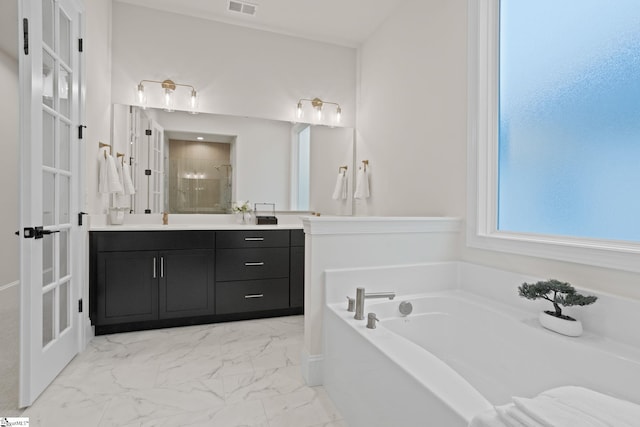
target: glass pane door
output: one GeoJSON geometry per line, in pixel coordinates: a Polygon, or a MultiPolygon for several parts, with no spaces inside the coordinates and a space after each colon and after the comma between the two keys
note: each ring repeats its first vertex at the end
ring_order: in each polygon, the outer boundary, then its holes
{"type": "MultiPolygon", "coordinates": [[[[76,267],[71,254],[78,250],[80,239],[78,226],[72,222],[79,210],[78,202],[80,193],[77,174],[80,169],[79,143],[76,132],[80,110],[80,61],[77,44],[81,29],[80,3],[73,0],[22,0],[20,4],[20,24],[28,22],[29,52],[20,52],[19,62],[20,74],[21,156],[20,183],[21,229],[43,230],[42,236],[28,237],[26,232],[20,243],[21,320],[20,407],[29,406],[60,372],[78,351],[80,318],[73,309],[77,300],[76,267]]],[[[21,30],[21,44],[26,41],[21,30]]]]}

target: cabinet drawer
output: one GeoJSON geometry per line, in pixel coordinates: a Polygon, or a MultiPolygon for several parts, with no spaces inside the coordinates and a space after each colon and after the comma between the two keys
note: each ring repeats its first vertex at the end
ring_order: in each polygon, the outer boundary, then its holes
{"type": "Polygon", "coordinates": [[[214,231],[173,231],[121,231],[91,232],[92,248],[98,252],[145,250],[195,249],[214,249],[214,231]]]}
{"type": "Polygon", "coordinates": [[[259,280],[228,282],[222,282],[216,283],[216,314],[225,314],[280,309],[284,309],[289,307],[289,283],[288,279],[271,279],[267,280],[259,280]]]}
{"type": "Polygon", "coordinates": [[[269,248],[265,249],[253,248],[251,249],[220,249],[216,251],[216,281],[249,280],[271,278],[285,278],[289,276],[289,248],[269,248]]]}
{"type": "Polygon", "coordinates": [[[216,248],[255,248],[278,247],[289,247],[289,230],[235,230],[233,231],[220,231],[216,233],[216,248]]]}

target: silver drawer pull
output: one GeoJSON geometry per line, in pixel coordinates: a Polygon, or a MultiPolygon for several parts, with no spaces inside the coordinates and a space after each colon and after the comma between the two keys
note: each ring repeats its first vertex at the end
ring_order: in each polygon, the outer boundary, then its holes
{"type": "Polygon", "coordinates": [[[245,262],[245,266],[263,266],[264,264],[264,262],[245,262]]]}
{"type": "Polygon", "coordinates": [[[261,298],[265,295],[261,294],[252,294],[248,295],[245,295],[244,298],[247,299],[257,298],[261,298]]]}
{"type": "Polygon", "coordinates": [[[244,240],[247,241],[264,241],[264,237],[245,237],[244,240]]]}

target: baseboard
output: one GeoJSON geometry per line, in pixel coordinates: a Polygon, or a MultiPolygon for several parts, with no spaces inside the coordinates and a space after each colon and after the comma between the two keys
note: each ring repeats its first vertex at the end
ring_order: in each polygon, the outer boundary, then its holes
{"type": "Polygon", "coordinates": [[[303,347],[301,354],[301,366],[303,378],[308,386],[317,386],[323,384],[323,354],[313,355],[309,355],[303,347]]]}
{"type": "Polygon", "coordinates": [[[0,291],[8,290],[10,288],[14,286],[18,286],[19,285],[19,281],[17,281],[4,285],[0,286],[0,291]]]}

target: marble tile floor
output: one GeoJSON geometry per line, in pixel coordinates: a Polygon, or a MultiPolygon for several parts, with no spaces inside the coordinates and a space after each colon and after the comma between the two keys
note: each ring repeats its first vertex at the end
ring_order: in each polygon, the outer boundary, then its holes
{"type": "Polygon", "coordinates": [[[94,338],[86,349],[73,360],[42,395],[22,416],[30,417],[30,427],[93,427],[165,427],[188,426],[242,427],[347,427],[323,388],[306,386],[301,374],[299,356],[303,342],[303,316],[274,318],[108,335],[94,338]]]}

